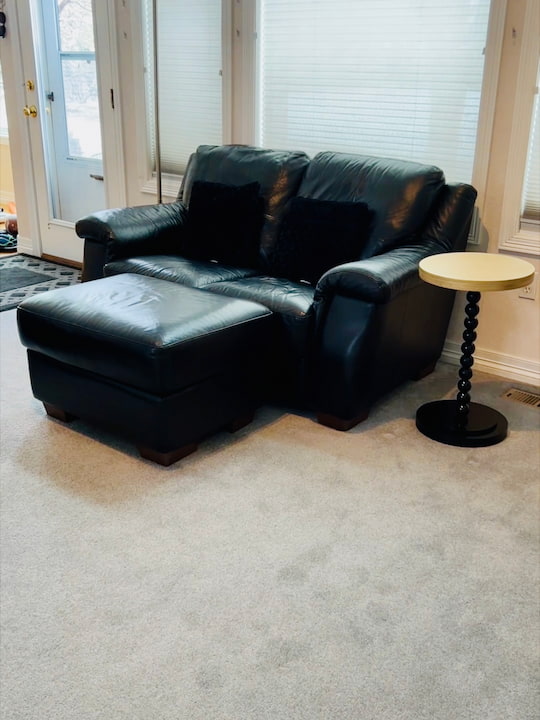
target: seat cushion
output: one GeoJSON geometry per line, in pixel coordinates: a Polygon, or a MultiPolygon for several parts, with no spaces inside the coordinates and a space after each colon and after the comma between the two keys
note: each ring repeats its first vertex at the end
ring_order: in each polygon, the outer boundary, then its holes
{"type": "Polygon", "coordinates": [[[207,286],[207,291],[236,298],[249,300],[263,305],[273,312],[273,320],[285,342],[286,351],[293,351],[296,360],[304,356],[312,329],[314,288],[309,285],[295,282],[282,278],[260,276],[252,278],[245,278],[232,282],[220,282],[207,286]]]}
{"type": "Polygon", "coordinates": [[[200,261],[173,255],[149,255],[112,261],[104,266],[104,276],[110,276],[125,273],[133,273],[152,277],[177,283],[187,287],[203,288],[215,282],[236,280],[241,278],[258,275],[253,268],[239,268],[227,266],[214,262],[200,261]]]}
{"type": "Polygon", "coordinates": [[[28,299],[19,306],[17,316],[21,341],[28,348],[64,363],[155,395],[164,396],[220,374],[247,362],[247,351],[259,347],[268,328],[271,312],[261,305],[134,274],[123,274],[48,292],[28,299]]]}

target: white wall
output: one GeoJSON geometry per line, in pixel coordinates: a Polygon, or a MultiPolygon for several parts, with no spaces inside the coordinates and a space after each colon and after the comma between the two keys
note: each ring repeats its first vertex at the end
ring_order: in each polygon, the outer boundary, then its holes
{"type": "Polygon", "coordinates": [[[0,205],[6,205],[10,202],[14,202],[15,198],[13,180],[9,141],[7,137],[0,137],[0,205]]]}
{"type": "MultiPolygon", "coordinates": [[[[503,292],[484,293],[481,300],[475,366],[480,369],[535,384],[540,384],[540,297],[533,300],[519,298],[519,290],[503,292]]],[[[487,235],[487,252],[499,253],[501,213],[505,189],[517,79],[521,46],[525,33],[537,31],[535,27],[527,26],[524,22],[526,0],[508,0],[491,151],[488,172],[484,209],[482,221],[487,235]]],[[[462,338],[465,296],[458,294],[446,345],[445,358],[455,360],[459,355],[462,338]]],[[[540,265],[539,257],[522,254],[522,258],[532,263],[538,272],[540,265]]]]}

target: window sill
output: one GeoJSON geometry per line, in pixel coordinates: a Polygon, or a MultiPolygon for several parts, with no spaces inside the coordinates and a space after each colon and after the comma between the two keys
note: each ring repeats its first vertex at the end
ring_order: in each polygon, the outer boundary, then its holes
{"type": "Polygon", "coordinates": [[[499,249],[503,251],[535,256],[540,256],[540,232],[528,231],[521,231],[499,244],[499,249]]]}
{"type": "MultiPolygon", "coordinates": [[[[173,201],[177,198],[180,186],[183,176],[163,174],[162,179],[162,197],[173,201]]],[[[141,188],[141,192],[157,196],[157,181],[155,175],[148,179],[141,188]]]]}

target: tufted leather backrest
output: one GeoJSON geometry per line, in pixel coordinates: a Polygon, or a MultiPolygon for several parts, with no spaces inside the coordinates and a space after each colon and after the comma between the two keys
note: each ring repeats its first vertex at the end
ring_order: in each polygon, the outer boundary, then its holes
{"type": "Polygon", "coordinates": [[[301,196],[324,200],[365,202],[374,214],[370,235],[362,253],[362,259],[379,254],[393,247],[409,242],[429,219],[429,214],[445,184],[444,174],[438,167],[400,160],[333,152],[321,152],[312,159],[298,191],[301,196]]]}
{"type": "Polygon", "coordinates": [[[254,182],[259,182],[265,203],[265,219],[261,236],[261,249],[264,257],[265,249],[273,244],[275,240],[276,230],[288,200],[296,194],[310,159],[304,152],[272,150],[245,145],[224,145],[220,146],[202,145],[190,157],[177,199],[189,206],[191,191],[194,181],[203,181],[235,185],[243,185],[254,182]]]}

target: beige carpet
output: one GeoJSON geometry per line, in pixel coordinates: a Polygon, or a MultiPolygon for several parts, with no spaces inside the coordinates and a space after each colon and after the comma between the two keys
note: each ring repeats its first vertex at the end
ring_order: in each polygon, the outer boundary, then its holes
{"type": "Polygon", "coordinates": [[[78,422],[68,426],[47,418],[30,391],[25,355],[15,332],[15,310],[1,313],[1,650],[0,707],[3,720],[536,720],[539,715],[539,418],[538,410],[500,397],[512,383],[485,375],[475,377],[474,400],[494,406],[508,417],[511,429],[506,441],[492,448],[466,449],[437,444],[416,432],[413,413],[420,402],[453,395],[456,369],[443,363],[432,376],[403,388],[375,409],[368,421],[347,434],[318,426],[311,418],[265,407],[252,424],[235,435],[219,434],[186,459],[166,469],[139,459],[133,447],[78,422]]]}

